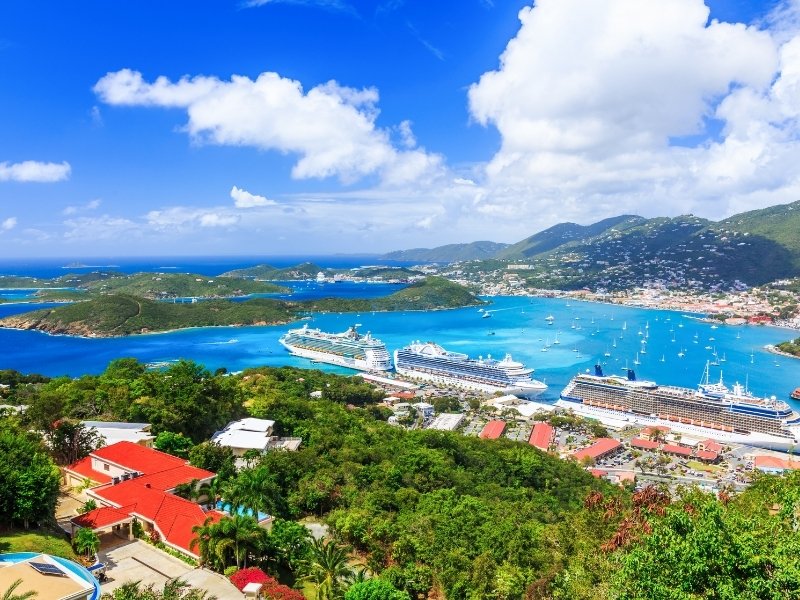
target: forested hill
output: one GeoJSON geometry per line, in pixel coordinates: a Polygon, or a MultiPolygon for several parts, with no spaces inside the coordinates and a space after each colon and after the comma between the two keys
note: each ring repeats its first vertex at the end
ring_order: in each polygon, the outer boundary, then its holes
{"type": "Polygon", "coordinates": [[[439,277],[429,277],[385,297],[366,299],[348,299],[332,298],[299,302],[291,302],[262,298],[236,302],[228,300],[211,300],[188,304],[176,304],[151,300],[126,294],[105,294],[72,304],[15,315],[0,320],[0,326],[21,329],[31,329],[53,333],[98,337],[108,337],[194,327],[244,325],[272,325],[290,322],[307,311],[336,312],[431,310],[453,308],[482,304],[481,300],[462,286],[439,277]]]}
{"type": "Polygon", "coordinates": [[[281,281],[314,279],[320,272],[327,273],[332,273],[332,269],[324,269],[315,263],[305,262],[292,267],[280,268],[266,264],[256,265],[256,266],[232,270],[222,274],[221,277],[253,279],[268,281],[281,281]]]}
{"type": "Polygon", "coordinates": [[[796,534],[800,502],[800,470],[781,477],[756,473],[747,491],[710,493],[679,485],[672,496],[654,485],[635,491],[592,477],[582,466],[509,439],[486,440],[456,431],[408,430],[385,423],[389,410],[378,403],[383,396],[360,378],[286,367],[250,369],[238,374],[212,373],[191,361],[180,361],[163,370],[149,370],[132,358],[112,362],[103,374],[43,379],[3,373],[9,401],[27,405],[18,415],[0,415],[0,547],[9,546],[9,530],[52,520],[59,491],[59,472],[52,459],[64,464],[66,454],[84,456],[95,447],[78,421],[83,419],[151,423],[157,448],[188,458],[192,465],[218,473],[207,492],[276,518],[269,533],[245,516],[197,531],[207,543],[197,545],[207,568],[223,573],[237,564],[242,555],[287,585],[303,586],[311,597],[328,579],[307,576],[316,565],[337,566],[331,577],[339,599],[530,600],[775,600],[800,598],[800,537],[796,534]],[[228,422],[247,416],[275,420],[275,435],[303,438],[297,452],[269,451],[236,470],[231,450],[205,441],[228,422]],[[357,595],[345,590],[361,566],[389,589],[382,595],[357,595]],[[303,522],[323,522],[329,527],[328,552],[317,553],[303,522]]]}
{"type": "Polygon", "coordinates": [[[393,251],[382,256],[382,259],[404,261],[435,262],[445,263],[492,258],[506,248],[507,244],[488,241],[479,241],[471,243],[452,244],[431,248],[421,248],[393,251]]]}

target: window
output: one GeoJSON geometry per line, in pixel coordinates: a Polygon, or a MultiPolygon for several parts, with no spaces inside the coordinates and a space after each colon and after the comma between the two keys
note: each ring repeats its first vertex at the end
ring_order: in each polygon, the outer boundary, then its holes
{"type": "Polygon", "coordinates": [[[110,469],[110,465],[108,464],[104,464],[103,467],[105,471],[109,471],[110,469]]]}

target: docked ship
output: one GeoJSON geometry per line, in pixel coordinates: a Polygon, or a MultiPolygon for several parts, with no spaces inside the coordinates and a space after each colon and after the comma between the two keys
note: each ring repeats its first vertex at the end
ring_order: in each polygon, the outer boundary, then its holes
{"type": "Polygon", "coordinates": [[[280,343],[294,355],[310,359],[314,361],[327,363],[364,371],[387,371],[392,368],[390,356],[384,343],[368,334],[361,334],[357,331],[358,325],[351,326],[344,333],[327,333],[317,329],[310,329],[306,323],[302,328],[290,330],[279,339],[280,343]]]}
{"type": "Polygon", "coordinates": [[[703,378],[696,389],[659,385],[652,381],[637,380],[634,371],[628,370],[626,376],[604,375],[600,365],[596,365],[594,374],[579,374],[571,380],[561,393],[556,405],[571,410],[580,415],[621,424],[662,425],[680,433],[710,437],[722,441],[784,451],[800,445],[800,415],[785,402],[772,398],[758,398],[737,383],[730,389],[723,383],[721,373],[719,382],[709,382],[709,366],[707,363],[703,378]]]}
{"type": "Polygon", "coordinates": [[[470,359],[466,354],[448,351],[433,342],[422,343],[418,341],[394,352],[395,370],[398,374],[417,379],[425,380],[441,385],[459,387],[489,393],[500,392],[530,399],[542,393],[547,387],[544,383],[532,378],[533,369],[526,368],[524,364],[513,360],[509,353],[501,360],[492,359],[490,355],[486,358],[470,359]]]}

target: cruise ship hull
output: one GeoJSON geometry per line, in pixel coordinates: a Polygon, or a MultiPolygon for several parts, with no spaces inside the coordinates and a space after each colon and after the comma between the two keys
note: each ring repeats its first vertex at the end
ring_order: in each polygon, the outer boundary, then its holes
{"type": "Polygon", "coordinates": [[[374,367],[365,360],[357,359],[349,357],[335,355],[328,353],[293,346],[280,341],[292,355],[309,359],[313,361],[336,365],[356,370],[365,371],[387,371],[390,369],[379,369],[374,367]]]}
{"type": "Polygon", "coordinates": [[[786,437],[754,432],[745,433],[722,431],[717,429],[688,424],[635,413],[612,410],[582,404],[562,397],[554,405],[560,408],[571,411],[580,416],[596,419],[611,425],[664,426],[675,432],[696,437],[702,437],[714,439],[723,443],[738,444],[784,452],[797,449],[800,445],[795,441],[786,437]]]}
{"type": "Polygon", "coordinates": [[[533,383],[529,385],[499,386],[469,380],[465,378],[445,375],[437,373],[430,373],[396,365],[395,372],[407,378],[430,382],[440,386],[451,387],[481,392],[489,394],[502,393],[508,395],[512,395],[527,399],[534,399],[547,389],[546,385],[533,383]]]}

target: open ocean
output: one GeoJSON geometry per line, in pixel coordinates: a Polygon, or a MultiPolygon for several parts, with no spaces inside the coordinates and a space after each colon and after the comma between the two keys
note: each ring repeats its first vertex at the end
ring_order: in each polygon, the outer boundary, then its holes
{"type": "MultiPolygon", "coordinates": [[[[476,307],[445,311],[314,315],[309,325],[327,331],[343,331],[354,322],[386,343],[390,352],[416,339],[434,341],[447,348],[477,356],[501,357],[507,352],[536,370],[535,377],[544,380],[550,387],[540,399],[554,400],[571,377],[600,361],[606,373],[622,373],[626,365],[636,371],[638,378],[693,388],[700,380],[706,363],[716,352],[720,365],[711,367],[711,379],[718,379],[722,369],[725,383],[746,382],[756,395],[774,395],[783,399],[800,384],[800,360],[770,354],[762,347],[798,336],[797,331],[769,327],[712,325],[675,311],[641,309],[571,300],[515,297],[494,297],[486,308],[493,316],[485,319],[476,307]],[[550,314],[555,318],[552,326],[544,319],[550,314]]],[[[148,363],[172,361],[181,358],[196,360],[211,369],[226,367],[230,372],[261,365],[311,367],[346,373],[346,369],[322,365],[289,355],[277,341],[287,329],[300,326],[301,322],[286,326],[203,328],[109,339],[88,339],[0,329],[0,368],[54,375],[77,375],[101,372],[111,359],[131,356],[148,363]]],[[[216,275],[225,270],[266,262],[281,267],[311,259],[322,266],[351,267],[380,262],[373,257],[280,257],[173,259],[134,259],[84,262],[93,265],[116,264],[120,271],[165,270],[216,275]]],[[[292,282],[295,298],[309,299],[330,296],[361,297],[388,294],[402,286],[383,284],[292,282]]],[[[67,262],[43,261],[0,263],[0,274],[51,276],[77,270],[60,268],[67,262]]],[[[45,306],[11,303],[0,305],[0,317],[45,306]]],[[[24,297],[27,291],[1,291],[0,296],[10,299],[24,297]]]]}

